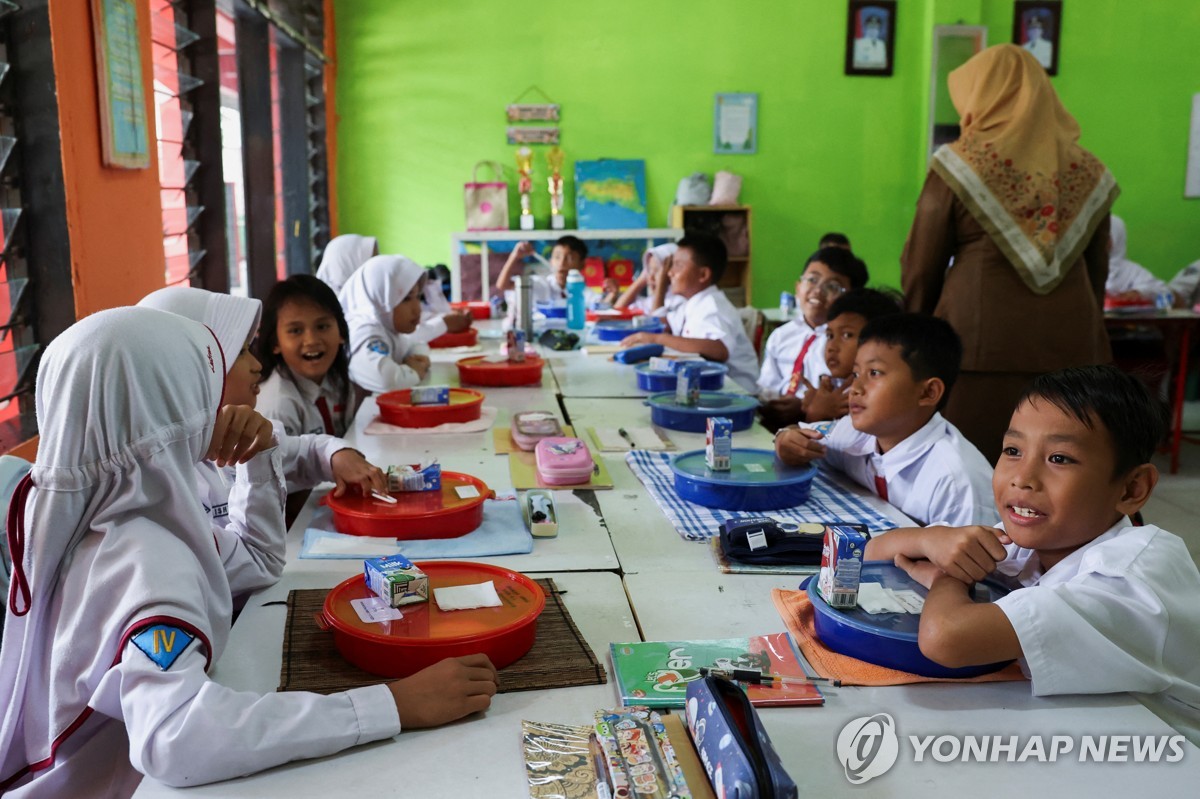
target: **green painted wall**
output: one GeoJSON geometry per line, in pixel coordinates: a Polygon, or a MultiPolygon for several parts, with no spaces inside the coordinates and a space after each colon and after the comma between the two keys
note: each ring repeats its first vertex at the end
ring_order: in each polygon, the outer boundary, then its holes
{"type": "MultiPolygon", "coordinates": [[[[789,289],[822,231],[837,229],[849,234],[877,283],[898,285],[898,259],[924,174],[930,23],[959,21],[990,24],[990,42],[1005,41],[1011,28],[1011,0],[903,0],[900,5],[894,78],[844,77],[846,4],[827,0],[763,0],[740,7],[712,0],[606,0],[585,4],[516,5],[489,0],[444,0],[430,4],[392,0],[336,0],[338,145],[338,198],[342,231],[379,235],[382,249],[431,263],[448,259],[450,234],[463,226],[461,188],[477,159],[500,160],[515,186],[514,147],[505,144],[505,105],[534,83],[562,105],[562,141],[571,174],[573,158],[645,158],[651,226],[664,226],[678,179],[695,171],[731,170],[744,176],[742,201],[753,206],[754,302],[773,306],[781,289],[789,289]],[[759,153],[749,157],[712,153],[713,93],[721,91],[759,92],[759,153]]],[[[1200,51],[1192,40],[1200,25],[1200,4],[1147,0],[1133,13],[1118,0],[1068,1],[1057,87],[1084,127],[1084,142],[1109,164],[1125,191],[1117,207],[1130,225],[1130,254],[1164,276],[1200,255],[1200,202],[1181,199],[1190,96],[1200,90],[1200,51]]],[[[534,213],[547,225],[544,148],[536,148],[534,213]]]]}

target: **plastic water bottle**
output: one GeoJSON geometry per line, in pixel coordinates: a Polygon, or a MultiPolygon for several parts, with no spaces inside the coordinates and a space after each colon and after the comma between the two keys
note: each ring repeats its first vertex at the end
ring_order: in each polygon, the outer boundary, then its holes
{"type": "Polygon", "coordinates": [[[584,330],[586,317],[586,307],[584,294],[585,290],[585,282],[581,273],[575,269],[571,269],[568,274],[566,282],[567,296],[567,328],[571,330],[584,330]]]}

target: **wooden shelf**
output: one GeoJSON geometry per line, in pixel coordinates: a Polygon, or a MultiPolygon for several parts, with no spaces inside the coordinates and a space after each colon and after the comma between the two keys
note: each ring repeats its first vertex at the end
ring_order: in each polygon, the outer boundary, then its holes
{"type": "Polygon", "coordinates": [[[735,304],[752,305],[751,286],[752,282],[751,259],[751,210],[749,206],[736,205],[704,206],[672,206],[670,218],[672,226],[687,231],[692,229],[717,236],[723,240],[729,251],[742,253],[728,256],[726,271],[719,283],[720,287],[727,290],[735,304]],[[723,217],[738,216],[744,218],[745,240],[743,244],[740,235],[735,243],[729,239],[729,231],[723,223],[723,217]]]}

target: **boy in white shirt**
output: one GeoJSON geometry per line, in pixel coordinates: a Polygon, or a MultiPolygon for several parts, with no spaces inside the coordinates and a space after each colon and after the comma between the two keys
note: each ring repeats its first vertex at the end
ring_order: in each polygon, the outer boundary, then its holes
{"type": "Polygon", "coordinates": [[[776,436],[776,452],[784,462],[800,466],[820,457],[923,525],[938,522],[957,525],[994,523],[996,519],[991,490],[991,467],[979,451],[940,414],[959,371],[962,349],[958,335],[945,320],[916,314],[894,314],[873,319],[860,333],[849,397],[849,414],[834,424],[827,436],[812,428],[785,428],[776,436]]]}
{"type": "Polygon", "coordinates": [[[758,367],[757,357],[737,311],[717,285],[726,268],[727,250],[718,238],[702,234],[690,233],[680,240],[670,268],[671,290],[684,301],[668,305],[666,334],[637,333],[622,340],[621,347],[628,347],[640,344],[659,344],[681,352],[696,353],[709,360],[728,364],[730,378],[748,392],[755,393],[755,377],[758,367]]]}
{"type": "Polygon", "coordinates": [[[1108,365],[1067,369],[1038,377],[1018,400],[994,474],[993,487],[1002,522],[998,526],[893,531],[868,543],[868,559],[891,559],[929,589],[920,623],[919,644],[924,655],[946,666],[962,666],[1018,659],[1030,678],[1034,695],[1129,692],[1196,744],[1200,740],[1200,573],[1180,538],[1155,526],[1132,527],[1130,519],[1149,499],[1159,474],[1149,461],[1167,430],[1164,408],[1138,380],[1108,365]],[[967,587],[995,570],[1018,589],[992,603],[974,603],[967,587]]]}
{"type": "MultiPolygon", "coordinates": [[[[560,303],[566,300],[566,282],[568,274],[572,269],[582,271],[588,252],[587,245],[579,238],[567,235],[558,239],[552,249],[550,263],[552,274],[548,276],[535,273],[525,275],[532,280],[533,290],[533,299],[535,303],[560,303]]],[[[513,288],[512,277],[518,263],[535,253],[534,246],[528,240],[517,243],[497,279],[495,286],[498,291],[507,292],[513,288]]]]}
{"type": "Polygon", "coordinates": [[[824,358],[826,326],[829,309],[833,302],[848,291],[862,288],[869,278],[866,264],[845,247],[823,247],[810,256],[796,284],[798,317],[776,329],[767,340],[757,381],[758,393],[763,402],[761,410],[764,423],[770,430],[804,420],[802,400],[807,385],[817,385],[821,376],[829,373],[824,358]]]}

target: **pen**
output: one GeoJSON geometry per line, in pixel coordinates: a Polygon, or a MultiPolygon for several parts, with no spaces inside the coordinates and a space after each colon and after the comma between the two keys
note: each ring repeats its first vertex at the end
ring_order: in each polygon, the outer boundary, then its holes
{"type": "Polygon", "coordinates": [[[398,500],[392,496],[378,492],[379,491],[371,491],[371,497],[389,504],[397,504],[398,500]]]}
{"type": "Polygon", "coordinates": [[[837,679],[818,677],[789,677],[743,669],[735,669],[728,671],[715,669],[701,668],[700,672],[703,677],[710,674],[741,682],[771,686],[781,686],[809,684],[816,683],[829,684],[835,687],[841,687],[841,681],[837,679]]]}
{"type": "Polygon", "coordinates": [[[635,444],[631,437],[628,433],[624,428],[618,428],[618,432],[620,436],[628,442],[631,448],[635,448],[635,444]]]}

